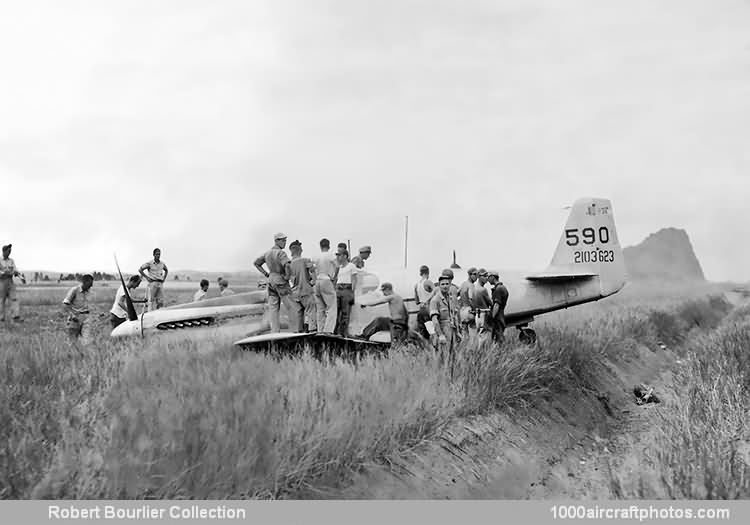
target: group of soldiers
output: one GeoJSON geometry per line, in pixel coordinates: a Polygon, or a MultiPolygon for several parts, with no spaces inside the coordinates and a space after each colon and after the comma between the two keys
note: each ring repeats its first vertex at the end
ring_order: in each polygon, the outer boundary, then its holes
{"type": "MultiPolygon", "coordinates": [[[[387,303],[390,316],[374,318],[359,334],[349,334],[349,323],[356,292],[362,287],[358,279],[364,272],[364,267],[372,252],[371,246],[360,247],[358,256],[350,258],[347,243],[339,243],[334,254],[328,239],[321,239],[319,254],[311,258],[302,257],[302,243],[297,239],[289,245],[291,259],[285,251],[287,236],[277,232],[272,247],[255,259],[254,266],[266,279],[260,283],[267,291],[267,319],[271,332],[280,332],[280,304],[284,304],[288,310],[290,328],[296,332],[319,332],[367,339],[378,331],[389,330],[393,342],[403,341],[409,337],[408,314],[404,298],[395,292],[391,283],[385,282],[379,287],[383,296],[361,303],[362,309],[387,303]]],[[[451,269],[442,270],[436,287],[431,279],[429,267],[421,266],[419,280],[414,287],[414,299],[418,304],[417,321],[418,333],[437,347],[451,349],[471,333],[490,333],[493,341],[502,343],[505,324],[504,312],[509,292],[500,280],[498,272],[472,268],[468,270],[468,279],[458,287],[453,283],[454,275],[451,269]]],[[[117,290],[110,314],[110,321],[113,328],[127,320],[126,287],[133,303],[144,303],[149,311],[161,308],[164,304],[163,286],[169,271],[161,256],[161,249],[155,248],[151,259],[139,267],[138,274],[132,276],[117,290]],[[133,298],[132,293],[144,280],[148,282],[146,297],[142,299],[133,298]]],[[[63,301],[67,315],[66,326],[70,336],[86,344],[93,337],[92,296],[93,275],[84,274],[79,284],[69,289],[63,301]]],[[[2,247],[3,256],[0,260],[0,319],[5,321],[8,302],[13,320],[20,320],[18,301],[12,277],[22,277],[10,256],[11,244],[2,247]]],[[[192,300],[199,301],[206,298],[210,283],[204,278],[192,300]]],[[[219,277],[218,282],[221,296],[233,294],[226,279],[219,277]]]]}
{"type": "Polygon", "coordinates": [[[285,252],[287,236],[278,232],[274,237],[274,245],[254,260],[254,266],[264,276],[268,299],[268,318],[271,332],[280,332],[280,305],[284,303],[289,313],[290,328],[297,332],[317,332],[350,336],[348,332],[351,309],[354,303],[355,291],[359,287],[358,278],[372,253],[371,246],[360,247],[358,256],[350,258],[347,243],[339,243],[335,253],[331,252],[330,240],[324,238],[319,241],[320,253],[313,258],[302,258],[303,248],[299,240],[293,241],[289,246],[291,258],[285,252]]]}
{"type": "MultiPolygon", "coordinates": [[[[398,342],[409,338],[408,311],[401,296],[395,292],[391,283],[385,282],[381,285],[382,297],[360,305],[364,308],[385,304],[389,306],[389,317],[378,317],[365,326],[361,334],[348,334],[350,314],[357,288],[357,276],[363,272],[364,265],[371,253],[371,246],[362,246],[358,256],[350,260],[346,243],[339,243],[335,257],[330,251],[330,240],[323,238],[320,242],[320,254],[312,258],[302,258],[302,244],[297,239],[290,244],[291,260],[284,250],[287,238],[284,233],[274,235],[274,246],[254,260],[254,266],[267,280],[270,332],[280,332],[280,305],[284,303],[290,314],[290,326],[297,332],[310,332],[335,333],[343,336],[368,338],[380,330],[391,330],[391,341],[398,342]]],[[[442,271],[436,287],[429,277],[429,268],[423,265],[420,269],[420,280],[414,285],[415,299],[419,307],[417,322],[419,334],[439,347],[453,348],[472,332],[490,333],[494,342],[502,342],[506,325],[504,313],[508,298],[508,290],[499,279],[499,272],[473,268],[468,269],[468,280],[459,287],[453,284],[454,273],[449,268],[442,271]],[[485,287],[489,283],[491,292],[485,287]]]]}

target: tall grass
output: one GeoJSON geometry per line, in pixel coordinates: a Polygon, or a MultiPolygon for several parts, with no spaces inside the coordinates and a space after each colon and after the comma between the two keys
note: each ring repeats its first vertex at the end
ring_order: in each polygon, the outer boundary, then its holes
{"type": "Polygon", "coordinates": [[[0,439],[4,445],[0,459],[0,496],[7,498],[152,498],[296,497],[344,482],[352,472],[371,462],[387,460],[435,436],[455,418],[534,403],[544,394],[594,382],[598,365],[605,356],[619,356],[628,345],[655,342],[659,330],[641,307],[613,303],[603,308],[554,318],[538,327],[541,344],[532,348],[519,346],[510,340],[501,347],[473,339],[460,346],[453,371],[433,351],[409,347],[393,350],[387,359],[365,358],[353,362],[337,360],[320,361],[307,357],[275,360],[233,348],[229,342],[139,345],[116,344],[102,336],[91,350],[76,353],[56,331],[13,332],[0,353],[0,439]]]}
{"type": "MultiPolygon", "coordinates": [[[[676,400],[661,411],[657,426],[653,427],[644,456],[630,459],[630,463],[639,465],[635,475],[622,471],[617,472],[615,481],[619,494],[625,497],[655,498],[732,499],[750,497],[750,310],[746,307],[734,311],[723,320],[714,332],[695,333],[683,346],[685,360],[675,376],[676,400]]],[[[679,310],[686,321],[709,326],[716,321],[715,317],[704,318],[698,305],[690,304],[679,310]]]]}

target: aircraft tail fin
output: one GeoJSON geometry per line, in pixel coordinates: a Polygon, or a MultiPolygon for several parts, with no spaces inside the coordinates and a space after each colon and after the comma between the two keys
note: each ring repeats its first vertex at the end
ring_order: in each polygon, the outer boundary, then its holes
{"type": "Polygon", "coordinates": [[[572,207],[563,232],[549,267],[544,273],[551,274],[574,274],[591,273],[599,276],[602,296],[610,295],[620,290],[626,282],[626,267],[615,226],[612,206],[610,200],[599,198],[581,198],[576,201],[572,207]]]}

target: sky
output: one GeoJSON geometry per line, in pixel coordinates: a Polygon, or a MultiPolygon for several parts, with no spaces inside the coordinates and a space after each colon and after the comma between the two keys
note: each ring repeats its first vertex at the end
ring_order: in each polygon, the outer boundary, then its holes
{"type": "Polygon", "coordinates": [[[573,200],[583,196],[611,198],[621,245],[634,245],[663,226],[686,229],[708,280],[750,281],[750,223],[745,216],[750,190],[750,3],[743,0],[583,1],[478,0],[200,1],[33,1],[5,3],[0,21],[0,179],[0,243],[12,242],[18,268],[63,271],[114,271],[113,251],[126,271],[134,271],[158,245],[170,269],[245,271],[280,231],[302,241],[306,255],[314,254],[319,238],[373,245],[372,260],[393,265],[403,261],[405,215],[409,217],[408,262],[450,260],[454,248],[460,264],[538,272],[549,263],[573,200]]]}

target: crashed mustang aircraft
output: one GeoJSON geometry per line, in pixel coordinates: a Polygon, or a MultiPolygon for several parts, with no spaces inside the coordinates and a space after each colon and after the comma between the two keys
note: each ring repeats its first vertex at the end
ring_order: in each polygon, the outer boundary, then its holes
{"type": "MultiPolygon", "coordinates": [[[[501,272],[501,277],[510,294],[505,312],[507,327],[518,327],[521,341],[532,344],[537,335],[528,326],[538,315],[601,299],[619,291],[626,283],[625,264],[615,228],[612,206],[609,200],[598,198],[581,198],[574,203],[551,263],[544,271],[509,280],[507,274],[501,272]]],[[[327,334],[311,334],[284,332],[271,334],[264,318],[265,292],[256,291],[165,308],[137,316],[134,308],[129,308],[129,320],[112,330],[112,337],[161,334],[188,337],[244,337],[234,343],[243,348],[267,347],[284,343],[333,342],[366,345],[367,341],[355,340],[327,334]]],[[[414,283],[418,272],[401,269],[382,273],[382,277],[393,284],[395,292],[404,298],[409,309],[411,329],[416,326],[417,305],[414,301],[414,283]]],[[[348,333],[359,334],[366,325],[376,317],[389,317],[387,304],[365,308],[352,307],[348,333]]],[[[379,295],[380,276],[367,272],[361,275],[363,284],[355,300],[356,305],[372,303],[379,295]]],[[[390,332],[382,331],[370,337],[369,344],[386,344],[390,342],[390,332]]],[[[454,283],[459,284],[466,279],[465,271],[455,270],[454,283]]],[[[440,266],[431,266],[439,271],[440,266]]]]}

